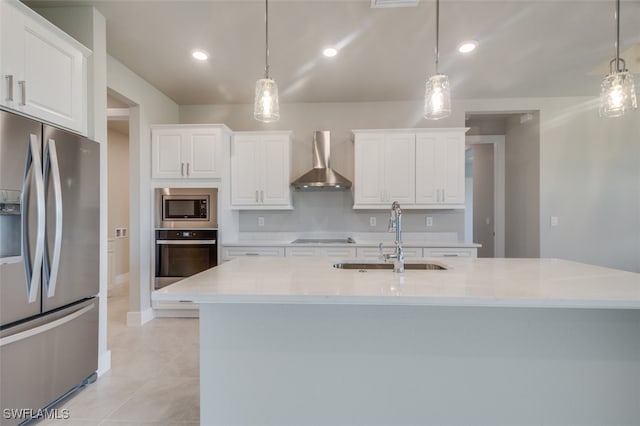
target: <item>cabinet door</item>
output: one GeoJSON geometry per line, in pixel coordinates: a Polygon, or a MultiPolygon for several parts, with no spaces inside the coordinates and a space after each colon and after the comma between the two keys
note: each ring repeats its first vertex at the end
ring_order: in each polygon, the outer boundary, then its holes
{"type": "Polygon", "coordinates": [[[442,173],[443,199],[443,203],[464,205],[465,201],[465,157],[464,134],[460,133],[444,134],[441,147],[442,163],[445,167],[442,173]]]}
{"type": "Polygon", "coordinates": [[[257,205],[259,202],[259,177],[262,173],[262,152],[259,137],[254,135],[235,135],[232,142],[231,153],[231,205],[257,205]]]}
{"type": "Polygon", "coordinates": [[[184,137],[185,148],[183,152],[186,154],[184,158],[187,165],[186,176],[193,178],[221,178],[220,159],[220,143],[219,132],[215,129],[194,129],[188,131],[184,137]]]}
{"type": "Polygon", "coordinates": [[[450,132],[439,132],[418,134],[416,140],[416,204],[435,205],[445,208],[463,208],[465,199],[464,181],[465,177],[464,162],[464,131],[452,131],[450,132]]]}
{"type": "Polygon", "coordinates": [[[384,150],[384,134],[358,134],[355,140],[355,165],[354,200],[356,205],[382,205],[384,201],[384,150]]]}
{"type": "Polygon", "coordinates": [[[438,203],[439,199],[440,182],[438,176],[442,167],[438,158],[438,137],[434,134],[419,134],[416,138],[416,154],[415,158],[416,164],[415,168],[416,178],[416,198],[415,200],[417,204],[434,204],[438,203]]]}
{"type": "Polygon", "coordinates": [[[383,202],[387,204],[397,201],[401,204],[413,204],[415,200],[415,134],[403,133],[401,134],[389,134],[385,136],[384,152],[383,156],[384,162],[384,195],[383,202]]]}
{"type": "Polygon", "coordinates": [[[152,178],[182,178],[184,175],[184,162],[182,158],[183,152],[183,139],[182,130],[181,129],[170,130],[154,131],[152,137],[152,178]]]}
{"type": "Polygon", "coordinates": [[[9,107],[42,120],[85,134],[86,130],[86,63],[84,53],[76,46],[57,33],[58,29],[17,9],[15,5],[3,1],[2,22],[2,57],[3,68],[2,73],[5,95],[2,102],[9,107]]]}
{"type": "Polygon", "coordinates": [[[262,138],[261,147],[263,151],[262,162],[262,169],[265,176],[261,179],[260,196],[260,203],[266,205],[290,205],[290,156],[289,137],[286,135],[269,135],[262,138]]]}

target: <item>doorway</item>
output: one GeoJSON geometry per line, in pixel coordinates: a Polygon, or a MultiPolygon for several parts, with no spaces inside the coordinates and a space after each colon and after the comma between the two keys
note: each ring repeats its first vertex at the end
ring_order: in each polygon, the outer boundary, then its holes
{"type": "Polygon", "coordinates": [[[465,237],[486,246],[486,250],[478,250],[479,257],[505,257],[536,258],[540,256],[540,124],[539,111],[529,111],[513,112],[468,112],[466,116],[468,158],[467,172],[468,185],[471,189],[467,202],[465,237]]]}
{"type": "Polygon", "coordinates": [[[114,286],[127,283],[129,279],[129,260],[130,254],[129,233],[129,105],[114,92],[108,91],[107,104],[108,176],[107,190],[108,196],[108,285],[110,289],[114,286]]]}

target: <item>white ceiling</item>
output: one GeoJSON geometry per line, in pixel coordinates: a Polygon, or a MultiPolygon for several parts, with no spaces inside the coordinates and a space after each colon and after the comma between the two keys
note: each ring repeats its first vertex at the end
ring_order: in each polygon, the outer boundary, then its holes
{"type": "MultiPolygon", "coordinates": [[[[596,96],[608,62],[614,55],[614,0],[532,0],[442,0],[440,6],[440,71],[450,76],[453,98],[545,97],[550,96],[596,96]],[[470,37],[480,42],[477,50],[466,57],[456,51],[458,43],[470,37]]],[[[269,5],[270,76],[279,84],[281,103],[298,102],[340,102],[417,100],[422,98],[425,79],[434,72],[435,1],[420,0],[418,7],[390,8],[370,8],[370,0],[270,0],[269,5]],[[331,59],[322,57],[321,52],[326,45],[340,46],[339,55],[331,59]]],[[[259,0],[87,1],[38,0],[25,2],[33,7],[93,5],[107,18],[107,52],[180,104],[252,103],[255,80],[264,75],[264,2],[259,0]],[[197,63],[189,57],[195,47],[207,50],[212,56],[207,63],[197,63]]],[[[631,71],[640,74],[640,0],[623,0],[621,8],[621,49],[631,71]]]]}

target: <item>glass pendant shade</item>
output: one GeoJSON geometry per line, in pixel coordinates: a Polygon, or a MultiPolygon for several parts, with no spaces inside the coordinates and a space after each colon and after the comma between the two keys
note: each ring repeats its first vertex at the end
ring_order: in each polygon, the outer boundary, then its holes
{"type": "Polygon", "coordinates": [[[259,121],[267,123],[274,122],[280,118],[279,107],[278,90],[276,82],[272,79],[268,78],[263,78],[256,81],[254,108],[254,118],[259,121]]]}
{"type": "Polygon", "coordinates": [[[430,77],[426,83],[424,110],[424,117],[431,120],[436,120],[448,117],[451,113],[451,100],[449,80],[447,75],[441,74],[437,74],[430,77]]]}
{"type": "Polygon", "coordinates": [[[604,79],[601,85],[599,113],[600,117],[611,118],[618,117],[633,109],[637,109],[637,102],[636,91],[633,76],[627,70],[622,71],[610,72],[604,79]]]}

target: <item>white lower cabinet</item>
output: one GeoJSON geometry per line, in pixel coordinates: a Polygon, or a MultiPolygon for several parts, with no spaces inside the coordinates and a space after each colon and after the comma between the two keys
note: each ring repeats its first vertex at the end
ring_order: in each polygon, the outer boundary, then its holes
{"type": "Polygon", "coordinates": [[[348,258],[356,256],[356,247],[287,247],[285,250],[285,256],[324,256],[340,258],[348,258]]]}
{"type": "Polygon", "coordinates": [[[477,248],[423,248],[423,256],[427,258],[430,257],[477,257],[477,248]]]}
{"type": "MultiPolygon", "coordinates": [[[[357,257],[368,258],[379,258],[380,253],[378,248],[368,247],[357,248],[357,257]]],[[[405,260],[412,259],[418,259],[422,258],[422,248],[408,247],[403,247],[404,257],[405,255],[405,260]]],[[[390,254],[394,253],[395,249],[394,245],[383,246],[383,254],[390,254]]]]}
{"type": "Polygon", "coordinates": [[[285,255],[284,247],[253,247],[249,246],[243,247],[238,246],[236,247],[224,247],[223,252],[223,258],[226,260],[232,259],[237,257],[252,256],[279,256],[281,257],[285,255]]]}

